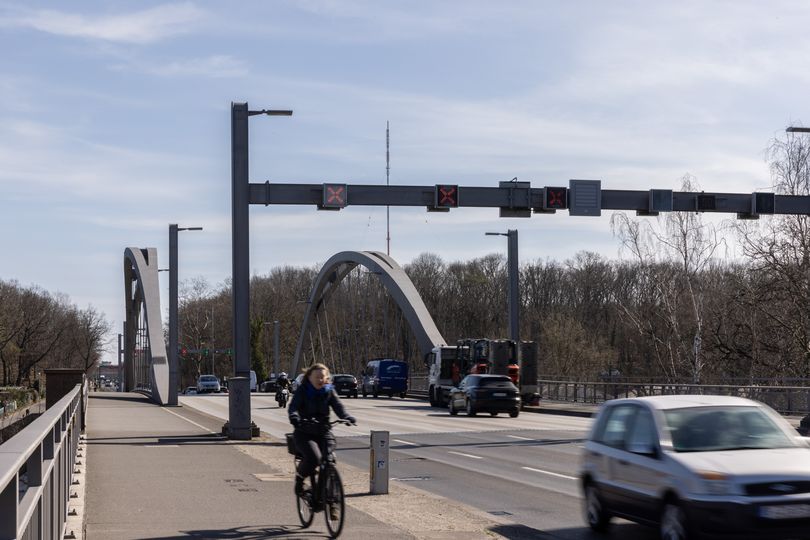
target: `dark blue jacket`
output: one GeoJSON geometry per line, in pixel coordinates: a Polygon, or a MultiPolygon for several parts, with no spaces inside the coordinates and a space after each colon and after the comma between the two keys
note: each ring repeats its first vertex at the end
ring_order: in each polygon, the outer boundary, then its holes
{"type": "Polygon", "coordinates": [[[296,390],[288,407],[288,415],[291,421],[294,419],[316,419],[325,424],[329,421],[330,407],[340,419],[345,419],[350,416],[345,410],[342,403],[337,394],[330,384],[326,391],[322,392],[317,392],[308,380],[304,379],[302,383],[296,390]],[[312,394],[308,395],[308,390],[312,394]]]}

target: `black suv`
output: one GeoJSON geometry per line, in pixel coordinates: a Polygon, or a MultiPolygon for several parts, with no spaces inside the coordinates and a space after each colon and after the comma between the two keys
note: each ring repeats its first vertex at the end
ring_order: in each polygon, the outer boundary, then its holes
{"type": "Polygon", "coordinates": [[[332,382],[336,392],[340,395],[357,398],[358,396],[358,383],[355,376],[347,374],[338,374],[332,376],[332,382]]]}

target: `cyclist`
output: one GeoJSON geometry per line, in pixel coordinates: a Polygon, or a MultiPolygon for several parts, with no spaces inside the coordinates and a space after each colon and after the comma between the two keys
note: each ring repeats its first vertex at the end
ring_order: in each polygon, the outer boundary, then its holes
{"type": "Polygon", "coordinates": [[[304,479],[311,475],[320,464],[323,457],[335,449],[336,443],[328,423],[331,408],[338,417],[355,424],[357,419],[347,413],[333,387],[329,382],[330,374],[328,369],[324,364],[316,363],[306,369],[303,380],[294,393],[288,411],[289,421],[294,427],[293,437],[297,450],[301,453],[302,458],[295,477],[295,492],[300,495],[303,485],[304,479]]]}

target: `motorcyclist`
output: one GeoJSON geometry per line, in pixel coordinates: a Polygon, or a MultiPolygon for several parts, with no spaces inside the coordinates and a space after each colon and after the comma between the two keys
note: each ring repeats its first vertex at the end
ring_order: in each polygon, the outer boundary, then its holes
{"type": "Polygon", "coordinates": [[[355,424],[357,420],[346,412],[340,399],[329,381],[330,375],[328,368],[324,364],[317,363],[312,365],[305,371],[303,380],[294,393],[288,411],[289,421],[295,427],[293,437],[297,450],[303,455],[295,477],[295,488],[297,495],[301,492],[304,480],[319,466],[324,455],[333,451],[336,446],[335,440],[328,423],[331,408],[338,417],[355,424]],[[306,422],[314,420],[319,423],[306,422]]]}
{"type": "Polygon", "coordinates": [[[276,394],[276,401],[280,400],[281,393],[283,389],[287,389],[289,391],[291,383],[286,372],[281,372],[278,377],[276,381],[276,385],[277,389],[276,394]]]}

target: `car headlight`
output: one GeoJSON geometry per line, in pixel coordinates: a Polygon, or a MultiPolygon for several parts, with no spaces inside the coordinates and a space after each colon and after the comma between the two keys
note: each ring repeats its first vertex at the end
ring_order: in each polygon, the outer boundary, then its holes
{"type": "Polygon", "coordinates": [[[699,479],[698,486],[698,492],[714,495],[728,495],[732,493],[733,489],[733,484],[730,477],[723,473],[712,471],[696,471],[699,479]]]}

